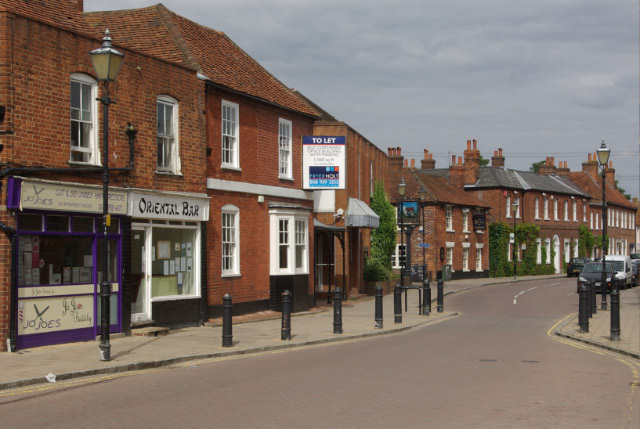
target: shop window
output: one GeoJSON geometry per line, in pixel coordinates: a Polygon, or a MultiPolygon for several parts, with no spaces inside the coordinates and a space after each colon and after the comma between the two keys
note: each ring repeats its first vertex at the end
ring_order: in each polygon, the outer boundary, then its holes
{"type": "Polygon", "coordinates": [[[36,214],[25,214],[23,213],[18,215],[18,226],[20,230],[25,231],[42,231],[43,227],[43,216],[36,214]]]}
{"type": "Polygon", "coordinates": [[[160,96],[157,100],[157,167],[158,171],[167,172],[176,174],[180,174],[180,163],[178,139],[178,104],[176,100],[168,96],[160,96]]]}
{"type": "Polygon", "coordinates": [[[70,93],[71,97],[70,104],[70,134],[71,138],[70,147],[70,162],[75,163],[81,163],[97,165],[100,163],[98,146],[97,109],[97,84],[93,79],[86,75],[80,74],[72,74],[70,84],[70,93]]]}
{"type": "Polygon", "coordinates": [[[239,168],[239,149],[238,145],[239,135],[239,126],[238,121],[239,117],[238,112],[239,108],[238,104],[233,103],[223,100],[222,103],[222,119],[221,123],[222,129],[222,149],[221,156],[223,168],[239,168]]]}
{"type": "Polygon", "coordinates": [[[279,119],[279,178],[292,179],[292,171],[291,162],[292,158],[291,145],[292,124],[291,121],[283,119],[279,119]]]}
{"type": "Polygon", "coordinates": [[[50,215],[46,215],[46,232],[69,232],[69,216],[50,215]]]}
{"type": "Polygon", "coordinates": [[[73,232],[80,233],[94,233],[94,217],[81,217],[77,216],[72,219],[73,224],[72,228],[73,232]]]}
{"type": "Polygon", "coordinates": [[[152,298],[159,298],[189,295],[194,296],[199,296],[198,277],[195,271],[194,263],[199,247],[196,239],[197,234],[195,229],[186,229],[154,227],[152,231],[152,253],[151,257],[152,273],[152,298]]]}

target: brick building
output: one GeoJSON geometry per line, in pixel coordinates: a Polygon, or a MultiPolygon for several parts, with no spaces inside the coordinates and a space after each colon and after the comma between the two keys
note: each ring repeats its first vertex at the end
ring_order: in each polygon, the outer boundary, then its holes
{"type": "Polygon", "coordinates": [[[0,5],[0,75],[0,106],[7,108],[2,130],[13,132],[0,137],[3,150],[0,156],[2,184],[0,220],[4,233],[0,237],[0,345],[21,348],[96,338],[100,327],[98,284],[102,276],[102,138],[102,109],[96,98],[104,93],[92,68],[89,52],[99,47],[108,26],[115,47],[126,56],[116,81],[110,85],[110,96],[117,102],[109,108],[109,160],[110,174],[109,279],[112,288],[111,332],[130,331],[132,320],[170,326],[202,323],[205,309],[204,242],[209,205],[206,189],[206,130],[203,110],[205,82],[197,77],[198,70],[181,52],[168,32],[166,17],[156,8],[119,12],[83,13],[81,0],[34,2],[22,0],[1,0],[0,5]]]}
{"type": "Polygon", "coordinates": [[[349,295],[365,292],[363,279],[364,263],[370,253],[371,230],[378,227],[378,216],[370,209],[369,205],[375,182],[380,181],[387,187],[388,183],[388,164],[386,154],[345,122],[340,121],[299,92],[295,91],[302,100],[313,107],[320,117],[313,125],[313,136],[344,136],[346,148],[346,180],[345,189],[314,190],[314,210],[316,230],[315,259],[316,268],[315,287],[315,298],[324,301],[332,287],[340,287],[349,295]]]}
{"type": "Polygon", "coordinates": [[[411,160],[411,166],[401,153],[401,148],[389,148],[390,182],[396,185],[390,189],[391,202],[398,207],[400,200],[397,185],[402,179],[406,185],[405,197],[402,202],[403,214],[397,217],[398,222],[410,225],[403,237],[399,228],[396,250],[392,256],[392,267],[399,271],[405,263],[410,266],[412,281],[420,281],[422,277],[421,266],[426,263],[427,275],[435,280],[437,272],[441,271],[444,265],[450,267],[452,279],[480,277],[488,277],[489,262],[488,233],[486,226],[486,217],[489,206],[471,194],[465,191],[456,180],[459,167],[454,163],[450,168],[452,174],[435,174],[445,172],[435,170],[435,161],[426,149],[420,170],[415,167],[415,160],[411,160]],[[425,192],[424,200],[419,199],[421,187],[425,192]],[[418,216],[412,216],[411,212],[418,212],[418,216]],[[421,247],[422,242],[430,247],[421,247]]]}

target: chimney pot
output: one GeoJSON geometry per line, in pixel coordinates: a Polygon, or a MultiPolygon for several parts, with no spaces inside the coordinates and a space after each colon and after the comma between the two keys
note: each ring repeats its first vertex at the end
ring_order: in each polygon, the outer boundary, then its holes
{"type": "Polygon", "coordinates": [[[433,159],[433,155],[431,152],[429,155],[429,159],[433,159]]]}
{"type": "Polygon", "coordinates": [[[463,160],[461,156],[459,156],[458,159],[458,164],[459,166],[463,165],[463,160]]]}
{"type": "Polygon", "coordinates": [[[467,150],[470,150],[471,148],[471,140],[467,140],[467,150]]]}
{"type": "Polygon", "coordinates": [[[415,159],[411,159],[411,168],[415,168],[415,159]]]}
{"type": "Polygon", "coordinates": [[[452,165],[455,165],[456,161],[456,156],[454,155],[452,155],[452,165]]]}
{"type": "Polygon", "coordinates": [[[477,150],[477,140],[475,139],[472,140],[473,144],[473,149],[476,150],[477,150]]]}
{"type": "Polygon", "coordinates": [[[588,162],[591,162],[592,158],[591,160],[591,153],[588,153],[588,162]]]}
{"type": "Polygon", "coordinates": [[[408,168],[408,161],[409,161],[408,159],[404,159],[404,168],[408,168]]]}
{"type": "Polygon", "coordinates": [[[503,152],[502,148],[499,148],[499,156],[502,157],[503,152]]]}

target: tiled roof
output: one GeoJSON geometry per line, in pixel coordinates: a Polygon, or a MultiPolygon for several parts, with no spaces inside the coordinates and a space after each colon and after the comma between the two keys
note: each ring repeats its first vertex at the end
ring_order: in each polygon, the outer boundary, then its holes
{"type": "MultiPolygon", "coordinates": [[[[587,173],[581,172],[570,172],[569,176],[571,180],[587,192],[593,199],[592,203],[602,204],[602,194],[601,181],[596,181],[592,176],[587,173]]],[[[608,204],[612,204],[626,208],[635,209],[635,205],[627,199],[613,186],[610,183],[606,182],[605,196],[608,204]]]]}
{"type": "Polygon", "coordinates": [[[0,10],[10,11],[23,16],[101,40],[107,27],[110,31],[113,45],[135,50],[146,55],[199,71],[215,84],[233,91],[248,95],[285,108],[315,117],[318,113],[272,75],[223,33],[195,23],[170,11],[161,4],[140,9],[80,13],[76,4],[71,0],[0,0],[0,10]]]}
{"type": "Polygon", "coordinates": [[[399,199],[397,185],[403,177],[406,185],[405,197],[418,199],[421,185],[426,191],[426,201],[432,203],[439,203],[473,207],[489,207],[486,203],[479,200],[459,187],[452,185],[446,178],[425,173],[425,170],[421,170],[411,169],[412,170],[392,171],[390,173],[392,186],[390,190],[390,199],[393,204],[399,199]]]}

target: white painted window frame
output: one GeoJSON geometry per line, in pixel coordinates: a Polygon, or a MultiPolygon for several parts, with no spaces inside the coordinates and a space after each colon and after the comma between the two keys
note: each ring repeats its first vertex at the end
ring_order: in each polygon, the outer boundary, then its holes
{"type": "Polygon", "coordinates": [[[292,165],[292,152],[293,148],[292,143],[292,121],[283,118],[279,118],[278,125],[278,137],[279,171],[279,179],[293,180],[292,165]]]}
{"type": "Polygon", "coordinates": [[[221,110],[221,168],[240,170],[239,157],[240,146],[239,125],[239,104],[231,102],[222,99],[221,110]],[[232,111],[234,113],[232,119],[227,113],[232,111]],[[228,141],[230,144],[226,147],[228,141]],[[228,139],[226,143],[224,139],[228,139]],[[227,152],[229,153],[228,159],[227,152]]]}
{"type": "Polygon", "coordinates": [[[221,208],[221,267],[222,277],[231,277],[240,275],[240,225],[240,217],[239,208],[232,204],[227,204],[221,208]],[[231,251],[228,255],[225,250],[225,244],[229,244],[233,247],[231,251]],[[225,268],[225,258],[231,258],[231,264],[229,268],[225,268]],[[230,216],[232,216],[232,225],[226,223],[230,216]],[[232,229],[230,235],[228,229],[232,229]]]}
{"type": "Polygon", "coordinates": [[[158,128],[158,122],[156,127],[157,133],[157,140],[161,139],[171,141],[169,145],[169,161],[168,165],[159,165],[160,155],[160,151],[159,144],[155,144],[158,151],[156,159],[156,167],[158,172],[176,174],[180,174],[181,168],[179,145],[179,124],[178,120],[179,116],[179,104],[176,99],[168,95],[159,95],[156,100],[156,116],[157,114],[159,105],[172,107],[171,122],[171,127],[173,131],[173,135],[162,134],[158,128]]]}
{"type": "MultiPolygon", "coordinates": [[[[82,90],[84,84],[90,86],[90,121],[76,120],[80,123],[87,123],[91,125],[91,130],[89,134],[89,147],[87,148],[72,146],[70,137],[69,145],[70,151],[69,158],[69,162],[73,164],[101,165],[99,140],[98,111],[98,103],[97,99],[98,93],[98,86],[97,81],[87,75],[79,73],[73,73],[70,77],[70,97],[69,104],[70,108],[69,113],[70,127],[72,122],[76,121],[71,117],[71,99],[72,83],[79,83],[82,90]],[[89,161],[83,161],[73,160],[72,154],[75,153],[89,154],[89,161]]],[[[82,104],[82,91],[79,98],[82,104]]]]}

